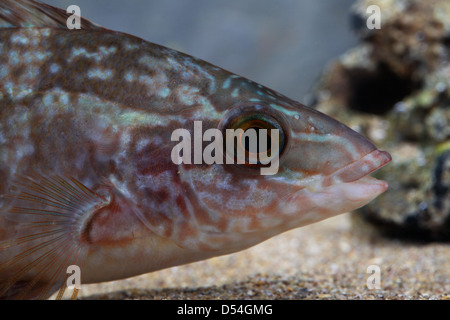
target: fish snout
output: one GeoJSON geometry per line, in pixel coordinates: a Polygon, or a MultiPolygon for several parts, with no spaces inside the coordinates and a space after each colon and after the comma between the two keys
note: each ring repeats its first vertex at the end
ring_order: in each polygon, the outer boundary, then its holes
{"type": "Polygon", "coordinates": [[[391,155],[387,152],[376,149],[371,152],[357,160],[347,165],[331,174],[327,177],[326,181],[323,186],[325,187],[337,182],[344,183],[348,183],[356,181],[368,175],[382,167],[388,163],[392,160],[391,155]]]}

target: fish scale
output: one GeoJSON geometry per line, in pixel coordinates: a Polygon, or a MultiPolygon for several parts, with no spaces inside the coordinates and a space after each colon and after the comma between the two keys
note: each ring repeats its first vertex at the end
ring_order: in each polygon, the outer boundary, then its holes
{"type": "MultiPolygon", "coordinates": [[[[367,176],[391,160],[387,152],[379,150],[368,140],[339,122],[263,86],[193,57],[126,34],[105,29],[82,19],[82,30],[67,30],[65,23],[67,16],[63,10],[30,0],[5,0],[0,5],[0,179],[0,297],[8,299],[47,298],[57,290],[60,298],[67,286],[67,268],[72,265],[80,266],[82,284],[119,279],[242,250],[285,231],[361,207],[386,190],[387,184],[367,176]],[[194,123],[201,123],[203,132],[212,128],[223,134],[237,124],[243,128],[258,127],[264,129],[275,126],[281,136],[277,174],[259,175],[261,164],[237,163],[175,163],[172,158],[174,148],[173,133],[179,128],[197,138],[194,123]]],[[[194,154],[198,143],[202,150],[213,141],[195,141],[188,148],[194,154]]]]}

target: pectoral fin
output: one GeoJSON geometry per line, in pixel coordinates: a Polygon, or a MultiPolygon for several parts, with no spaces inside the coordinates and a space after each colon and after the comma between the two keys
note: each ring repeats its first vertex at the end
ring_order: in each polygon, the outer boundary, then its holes
{"type": "Polygon", "coordinates": [[[62,297],[68,276],[67,269],[70,265],[78,265],[82,271],[82,266],[87,250],[79,239],[84,219],[88,219],[98,210],[109,204],[109,199],[84,185],[74,178],[57,176],[50,177],[44,176],[20,177],[14,183],[15,194],[10,196],[13,204],[7,215],[15,229],[12,237],[0,243],[0,280],[0,297],[20,299],[25,298],[33,298],[46,299],[60,287],[62,291],[57,297],[62,297]]]}

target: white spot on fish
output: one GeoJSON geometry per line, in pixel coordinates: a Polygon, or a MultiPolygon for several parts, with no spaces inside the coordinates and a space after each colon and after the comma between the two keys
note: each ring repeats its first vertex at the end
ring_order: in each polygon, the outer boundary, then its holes
{"type": "Polygon", "coordinates": [[[228,89],[230,87],[231,83],[231,78],[227,78],[224,82],[222,86],[223,89],[228,89]]]}
{"type": "Polygon", "coordinates": [[[165,88],[158,91],[158,96],[162,97],[160,98],[165,98],[169,96],[171,91],[169,88],[165,88]]]}
{"type": "Polygon", "coordinates": [[[183,68],[182,67],[176,60],[170,57],[168,57],[167,60],[168,64],[175,70],[178,71],[182,71],[183,68]]]}
{"type": "Polygon", "coordinates": [[[103,51],[98,52],[87,52],[85,48],[81,47],[74,47],[71,52],[71,53],[70,57],[66,60],[71,63],[73,59],[78,58],[82,58],[91,59],[91,58],[97,62],[99,62],[105,57],[105,53],[107,54],[111,53],[106,49],[103,49],[103,51]]]}
{"type": "Polygon", "coordinates": [[[232,97],[235,98],[239,96],[239,88],[237,88],[233,90],[231,94],[232,97]]]}
{"type": "Polygon", "coordinates": [[[144,55],[138,59],[138,63],[142,64],[149,67],[153,69],[154,67],[154,59],[152,57],[148,55],[144,55]]]}
{"type": "Polygon", "coordinates": [[[27,144],[23,147],[23,151],[24,155],[28,156],[29,155],[33,154],[35,149],[33,145],[31,144],[27,144]]]}
{"type": "Polygon", "coordinates": [[[208,117],[212,119],[220,119],[223,117],[223,113],[220,113],[216,111],[216,110],[209,100],[209,99],[203,96],[199,96],[196,102],[200,104],[203,108],[198,111],[197,111],[195,116],[198,117],[208,117]]]}
{"type": "Polygon", "coordinates": [[[192,58],[186,56],[182,64],[186,67],[185,68],[189,70],[192,75],[192,76],[196,76],[199,74],[205,78],[209,80],[209,89],[210,93],[214,92],[215,86],[215,77],[209,73],[203,68],[199,66],[196,62],[194,62],[192,58]]]}
{"type": "Polygon", "coordinates": [[[4,87],[6,91],[9,95],[13,96],[13,87],[14,87],[12,83],[13,82],[6,82],[4,86],[4,87]]]}
{"type": "Polygon", "coordinates": [[[124,78],[127,82],[131,82],[136,81],[136,73],[134,72],[129,71],[125,73],[124,78]]]}
{"type": "Polygon", "coordinates": [[[138,77],[138,81],[142,84],[148,87],[148,91],[147,94],[149,95],[153,95],[158,93],[159,92],[155,90],[158,90],[162,88],[167,87],[168,81],[166,75],[162,73],[159,73],[152,77],[145,75],[141,75],[138,77]]]}
{"type": "Polygon", "coordinates": [[[81,56],[85,56],[87,53],[86,49],[81,47],[82,48],[73,48],[71,52],[71,56],[70,60],[71,60],[76,57],[81,56]]]}
{"type": "Polygon", "coordinates": [[[24,85],[18,88],[17,93],[15,97],[16,100],[22,99],[31,94],[32,94],[33,90],[32,88],[28,88],[24,85]]]}
{"type": "Polygon", "coordinates": [[[39,63],[44,60],[51,55],[50,54],[49,52],[45,52],[32,50],[24,53],[21,58],[22,59],[21,63],[26,65],[25,66],[29,68],[35,66],[39,63]]]}
{"type": "Polygon", "coordinates": [[[50,36],[50,29],[46,28],[42,29],[41,28],[41,32],[42,36],[46,37],[50,36]]]}
{"type": "Polygon", "coordinates": [[[53,104],[53,95],[51,94],[46,94],[45,96],[44,94],[43,101],[44,105],[47,107],[53,104]]]}
{"type": "Polygon", "coordinates": [[[199,97],[198,96],[199,88],[189,86],[185,85],[186,86],[182,86],[177,90],[177,94],[179,101],[180,101],[184,104],[189,105],[189,106],[194,104],[199,97]]]}
{"type": "Polygon", "coordinates": [[[88,71],[88,78],[95,78],[103,80],[105,80],[109,78],[113,75],[113,70],[109,69],[105,69],[95,68],[88,71]]]}
{"type": "Polygon", "coordinates": [[[144,138],[146,139],[138,140],[140,141],[136,142],[135,151],[136,153],[140,153],[141,152],[149,145],[150,145],[151,141],[149,138],[144,138]]]}
{"type": "Polygon", "coordinates": [[[69,102],[69,97],[67,93],[65,93],[60,96],[60,101],[63,105],[67,105],[69,102]]]}
{"type": "Polygon", "coordinates": [[[59,88],[53,88],[45,94],[42,98],[42,103],[38,104],[38,112],[47,115],[49,119],[59,114],[62,109],[68,109],[70,106],[70,97],[69,93],[59,88]]]}
{"type": "MultiPolygon", "coordinates": [[[[271,107],[284,113],[288,115],[293,116],[298,115],[297,111],[289,110],[276,104],[270,104],[271,107]]],[[[311,118],[310,119],[311,121],[311,118]]]]}
{"type": "Polygon", "coordinates": [[[46,52],[38,51],[36,52],[35,52],[33,56],[34,56],[34,60],[38,61],[42,61],[51,55],[51,53],[50,52],[46,52]]]}
{"type": "Polygon", "coordinates": [[[25,45],[28,43],[28,40],[24,35],[20,33],[16,33],[11,36],[11,43],[13,43],[25,45]]]}
{"type": "Polygon", "coordinates": [[[0,69],[0,79],[4,78],[9,75],[9,71],[10,72],[8,68],[7,67],[6,65],[5,67],[1,68],[0,69]]]}
{"type": "Polygon", "coordinates": [[[52,63],[49,68],[49,71],[52,73],[58,73],[60,70],[60,66],[58,64],[52,63]]]}
{"type": "Polygon", "coordinates": [[[125,50],[129,51],[134,50],[139,48],[139,45],[133,43],[129,43],[128,41],[126,42],[125,42],[124,46],[125,50]]]}
{"type": "Polygon", "coordinates": [[[18,64],[20,61],[19,56],[17,51],[14,50],[9,53],[9,64],[14,65],[18,64]]]}
{"type": "Polygon", "coordinates": [[[110,47],[100,46],[99,49],[101,53],[105,55],[109,55],[115,53],[116,53],[117,49],[116,47],[110,47]]]}
{"type": "Polygon", "coordinates": [[[150,87],[152,87],[154,83],[154,81],[150,76],[144,75],[140,75],[138,79],[140,83],[144,84],[150,87]]]}

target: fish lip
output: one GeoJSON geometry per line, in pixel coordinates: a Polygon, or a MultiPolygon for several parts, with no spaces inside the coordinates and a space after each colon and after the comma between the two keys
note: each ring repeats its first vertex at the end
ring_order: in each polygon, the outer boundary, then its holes
{"type": "MultiPolygon", "coordinates": [[[[349,183],[357,181],[367,176],[392,161],[392,157],[388,152],[376,149],[371,152],[367,154],[359,159],[334,172],[325,178],[323,183],[323,187],[329,186],[333,184],[340,183],[349,183]]],[[[371,178],[373,180],[377,179],[371,178]]]]}
{"type": "MultiPolygon", "coordinates": [[[[377,197],[388,189],[388,183],[374,178],[368,175],[393,160],[388,152],[374,149],[369,153],[339,169],[331,174],[324,177],[313,182],[297,192],[294,199],[295,207],[292,211],[292,214],[296,214],[304,208],[307,212],[311,211],[307,216],[313,218],[307,223],[315,222],[338,214],[355,210],[365,205],[377,197]]],[[[303,216],[299,219],[305,219],[303,216]]]]}

